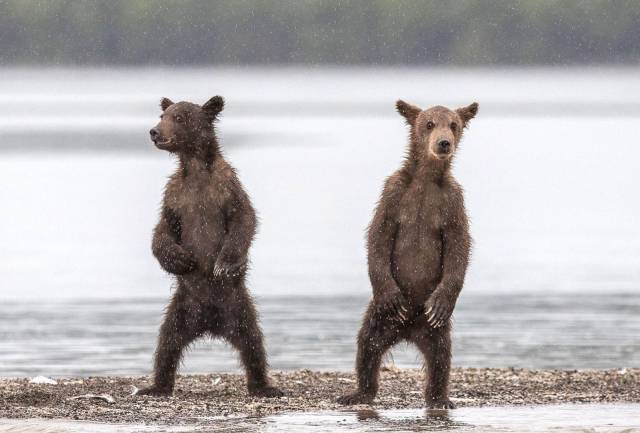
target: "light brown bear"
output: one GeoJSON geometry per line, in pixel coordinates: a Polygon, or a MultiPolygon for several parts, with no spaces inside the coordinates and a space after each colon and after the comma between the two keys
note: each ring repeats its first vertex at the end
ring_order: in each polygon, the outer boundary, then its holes
{"type": "Polygon", "coordinates": [[[451,173],[451,162],[459,146],[465,128],[478,111],[478,103],[454,110],[439,106],[424,110],[400,100],[396,104],[398,112],[406,119],[411,131],[408,154],[402,167],[388,178],[368,232],[368,267],[374,295],[365,314],[359,334],[356,364],[358,388],[354,393],[340,397],[339,403],[347,405],[371,403],[378,392],[378,376],[382,355],[399,341],[407,340],[416,344],[424,356],[427,369],[426,405],[431,408],[454,408],[448,394],[451,354],[450,318],[463,285],[469,258],[471,242],[463,199],[463,191],[451,173]]]}

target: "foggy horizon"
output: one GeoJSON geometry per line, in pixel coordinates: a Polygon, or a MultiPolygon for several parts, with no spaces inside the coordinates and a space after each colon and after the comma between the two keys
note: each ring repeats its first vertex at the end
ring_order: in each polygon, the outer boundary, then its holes
{"type": "Polygon", "coordinates": [[[347,3],[335,0],[316,1],[222,2],[187,1],[174,8],[169,0],[161,0],[136,3],[119,0],[108,2],[67,0],[54,2],[8,0],[0,3],[0,65],[128,65],[132,66],[221,65],[231,66],[252,65],[451,66],[547,66],[574,65],[640,65],[640,3],[631,1],[561,1],[539,2],[534,0],[477,2],[468,1],[430,2],[400,1],[359,1],[347,3]]]}

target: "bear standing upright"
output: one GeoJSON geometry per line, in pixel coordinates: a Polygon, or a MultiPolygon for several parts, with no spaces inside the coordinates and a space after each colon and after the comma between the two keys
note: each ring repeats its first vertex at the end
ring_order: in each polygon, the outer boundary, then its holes
{"type": "Polygon", "coordinates": [[[254,305],[245,285],[248,251],[256,230],[256,215],[248,197],[231,166],[225,161],[220,150],[213,125],[224,106],[223,97],[215,96],[201,106],[187,102],[174,103],[165,97],[161,101],[162,112],[160,123],[150,131],[151,139],[159,149],[176,154],[179,159],[179,166],[166,185],[160,219],[154,231],[152,245],[153,254],[166,271],[176,276],[177,288],[169,305],[160,331],[154,366],[154,385],[139,391],[140,395],[170,396],[174,387],[176,372],[183,350],[197,338],[206,335],[224,338],[239,351],[246,373],[249,393],[256,396],[271,397],[282,396],[282,391],[268,384],[266,355],[254,305]]]}
{"type": "Polygon", "coordinates": [[[427,371],[426,403],[429,408],[454,408],[448,396],[451,355],[450,318],[463,284],[469,257],[471,241],[463,199],[463,191],[450,172],[451,161],[458,148],[464,129],[478,111],[477,102],[454,111],[438,106],[423,110],[399,100],[396,105],[398,111],[406,120],[411,130],[408,154],[402,167],[387,180],[368,232],[368,257],[369,275],[373,290],[373,298],[366,311],[359,334],[356,364],[358,388],[354,393],[341,397],[338,401],[342,404],[363,404],[372,402],[378,390],[378,374],[382,357],[386,351],[399,341],[405,340],[415,343],[424,355],[427,371]]]}

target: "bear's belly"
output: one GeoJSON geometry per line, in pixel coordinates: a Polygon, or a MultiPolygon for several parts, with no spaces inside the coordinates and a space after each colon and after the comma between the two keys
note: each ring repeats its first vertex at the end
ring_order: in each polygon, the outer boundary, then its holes
{"type": "Polygon", "coordinates": [[[222,248],[225,237],[225,228],[223,216],[213,212],[205,214],[192,214],[182,217],[181,238],[181,245],[188,251],[193,254],[195,260],[198,266],[198,271],[208,274],[212,273],[214,268],[215,262],[222,248]]]}
{"type": "Polygon", "coordinates": [[[396,236],[392,258],[392,269],[395,279],[403,293],[414,306],[425,302],[429,295],[436,287],[441,278],[442,270],[442,240],[439,230],[420,231],[400,228],[396,236]]]}

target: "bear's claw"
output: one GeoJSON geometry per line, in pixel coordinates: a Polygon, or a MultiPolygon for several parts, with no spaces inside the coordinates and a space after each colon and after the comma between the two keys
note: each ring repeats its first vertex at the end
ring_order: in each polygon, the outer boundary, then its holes
{"type": "Polygon", "coordinates": [[[437,399],[431,399],[430,401],[428,398],[426,404],[428,409],[455,409],[456,406],[447,398],[441,398],[437,399]]]}
{"type": "Polygon", "coordinates": [[[145,388],[140,389],[133,395],[140,396],[145,396],[163,397],[167,397],[172,395],[172,390],[165,388],[161,388],[154,386],[150,386],[145,388]]]}

